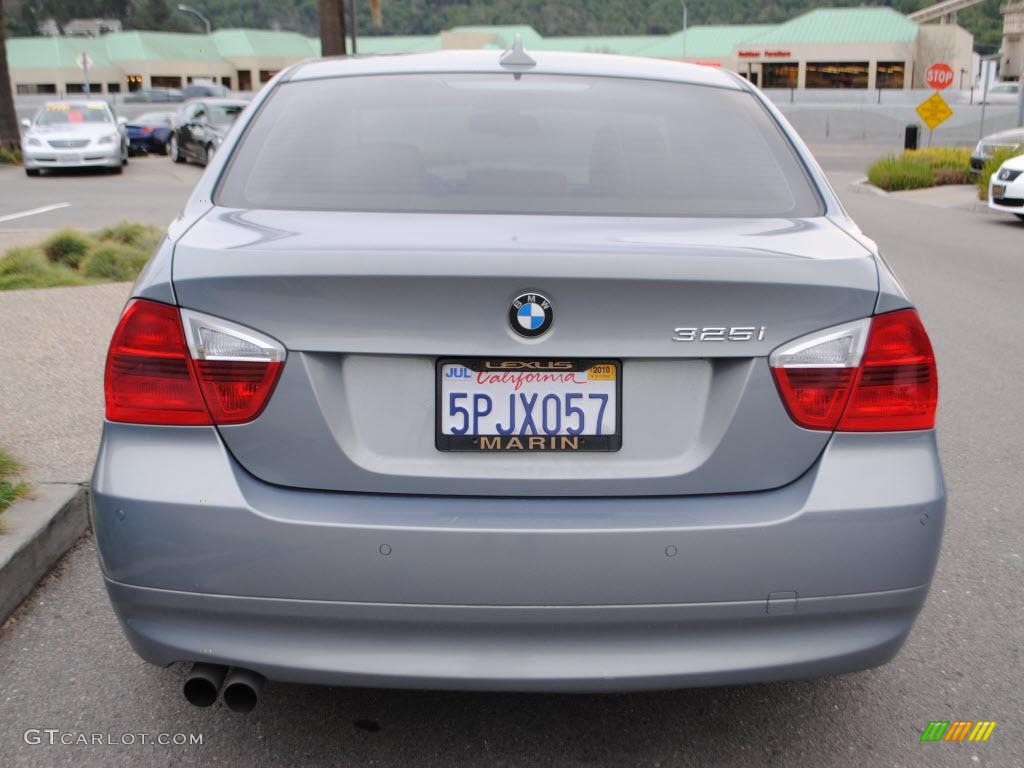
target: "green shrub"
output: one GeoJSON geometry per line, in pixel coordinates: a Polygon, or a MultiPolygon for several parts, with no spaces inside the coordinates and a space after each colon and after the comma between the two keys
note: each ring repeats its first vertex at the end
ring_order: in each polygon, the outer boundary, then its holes
{"type": "Polygon", "coordinates": [[[12,148],[0,147],[0,164],[17,165],[21,163],[22,157],[20,149],[16,148],[12,148]]]}
{"type": "Polygon", "coordinates": [[[904,154],[899,156],[890,156],[883,158],[872,165],[868,171],[868,178],[871,183],[884,190],[889,191],[910,190],[933,186],[933,173],[931,165],[925,160],[904,154]]]}
{"type": "Polygon", "coordinates": [[[20,463],[0,448],[0,513],[20,496],[28,490],[26,483],[17,482],[15,478],[22,469],[20,463]]]}
{"type": "Polygon", "coordinates": [[[947,168],[941,167],[933,169],[933,180],[935,186],[948,185],[969,184],[974,183],[968,168],[947,168]]]}
{"type": "Polygon", "coordinates": [[[968,171],[972,150],[966,147],[931,147],[917,150],[911,150],[903,153],[908,156],[923,160],[929,164],[933,170],[944,169],[968,171]]]}
{"type": "Polygon", "coordinates": [[[107,227],[96,232],[95,237],[99,240],[105,242],[113,242],[125,245],[141,247],[150,244],[158,243],[163,231],[154,226],[139,222],[122,221],[112,227],[107,227]]]}
{"type": "Polygon", "coordinates": [[[149,257],[148,253],[122,244],[114,243],[105,243],[95,248],[89,255],[82,264],[81,271],[86,277],[114,281],[127,281],[134,280],[145,264],[149,257]]]}
{"type": "Polygon", "coordinates": [[[993,174],[998,171],[1002,164],[1011,158],[1024,153],[1020,147],[1014,149],[1008,148],[1000,148],[995,150],[992,155],[986,162],[977,180],[979,200],[988,200],[988,192],[990,179],[993,174]]]}
{"type": "Polygon", "coordinates": [[[35,246],[10,248],[0,260],[0,290],[8,290],[50,287],[64,285],[80,285],[86,282],[83,277],[63,264],[50,263],[43,251],[35,246]]]}
{"type": "Polygon", "coordinates": [[[71,228],[65,228],[55,233],[43,243],[43,249],[50,262],[65,265],[73,269],[77,269],[90,248],[91,243],[88,237],[71,228]]]}

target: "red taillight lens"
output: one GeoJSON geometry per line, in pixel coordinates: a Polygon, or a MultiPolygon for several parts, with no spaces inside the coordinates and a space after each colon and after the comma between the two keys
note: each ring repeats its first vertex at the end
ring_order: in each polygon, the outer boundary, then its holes
{"type": "Polygon", "coordinates": [[[776,382],[790,415],[799,425],[809,429],[831,430],[835,428],[845,408],[856,369],[848,368],[774,368],[776,382]]]}
{"type": "Polygon", "coordinates": [[[865,321],[852,323],[798,340],[773,353],[772,371],[784,403],[794,422],[808,429],[848,431],[898,431],[933,428],[937,402],[937,374],[931,344],[916,312],[908,309],[872,317],[868,327],[865,321]]]}
{"type": "Polygon", "coordinates": [[[142,128],[142,132],[144,135],[148,135],[152,133],[154,131],[154,127],[150,126],[143,126],[142,128]]]}
{"type": "Polygon", "coordinates": [[[234,424],[250,421],[258,416],[262,411],[277,380],[282,364],[277,362],[213,361],[194,361],[198,371],[201,389],[215,424],[234,424]]]}
{"type": "Polygon", "coordinates": [[[207,425],[213,423],[192,371],[189,354],[178,311],[175,307],[146,300],[133,300],[127,306],[115,331],[108,354],[105,373],[106,414],[108,420],[135,423],[179,425],[207,425]]]}
{"type": "Polygon", "coordinates": [[[932,345],[915,310],[902,310],[874,317],[859,375],[848,404],[837,428],[841,431],[887,431],[929,429],[934,426],[938,395],[937,371],[932,345]]]}
{"type": "Polygon", "coordinates": [[[105,373],[106,414],[110,421],[165,425],[200,425],[240,423],[254,419],[264,408],[275,385],[283,364],[278,361],[267,362],[223,360],[193,360],[177,307],[137,298],[128,304],[116,329],[109,350],[105,373]]]}

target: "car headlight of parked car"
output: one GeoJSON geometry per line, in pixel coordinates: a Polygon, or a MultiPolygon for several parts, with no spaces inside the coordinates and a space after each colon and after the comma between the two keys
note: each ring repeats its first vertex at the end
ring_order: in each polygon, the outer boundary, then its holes
{"type": "Polygon", "coordinates": [[[27,146],[42,146],[42,142],[38,139],[34,137],[28,136],[30,137],[26,137],[25,142],[27,146]]]}
{"type": "Polygon", "coordinates": [[[97,144],[112,144],[117,140],[118,136],[117,134],[109,134],[101,137],[97,140],[97,144]]]}
{"type": "Polygon", "coordinates": [[[1008,168],[1002,168],[998,174],[998,180],[1003,181],[1015,181],[1024,171],[1020,170],[1012,170],[1008,168]]]}

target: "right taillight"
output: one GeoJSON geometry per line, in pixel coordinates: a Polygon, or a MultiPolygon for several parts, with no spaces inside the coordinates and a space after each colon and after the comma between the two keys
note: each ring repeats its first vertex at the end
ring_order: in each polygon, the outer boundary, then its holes
{"type": "Polygon", "coordinates": [[[777,386],[788,411],[796,424],[809,429],[847,431],[896,431],[933,428],[937,403],[937,374],[932,346],[915,310],[906,309],[826,329],[786,344],[772,353],[770,363],[777,386]]]}
{"type": "Polygon", "coordinates": [[[182,426],[237,424],[252,420],[262,412],[275,386],[285,359],[285,348],[276,341],[245,327],[217,318],[144,299],[135,299],[126,306],[111,342],[105,372],[106,415],[109,421],[182,426]]]}

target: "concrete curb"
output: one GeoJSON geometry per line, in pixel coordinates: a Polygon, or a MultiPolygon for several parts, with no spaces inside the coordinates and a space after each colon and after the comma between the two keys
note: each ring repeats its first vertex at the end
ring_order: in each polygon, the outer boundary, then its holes
{"type": "Polygon", "coordinates": [[[29,497],[16,502],[0,515],[0,624],[12,613],[71,546],[88,528],[88,493],[85,486],[74,484],[40,484],[33,486],[29,497]]]}
{"type": "Polygon", "coordinates": [[[851,191],[866,194],[870,194],[882,197],[890,197],[889,193],[870,183],[866,176],[849,184],[847,188],[851,191]]]}

